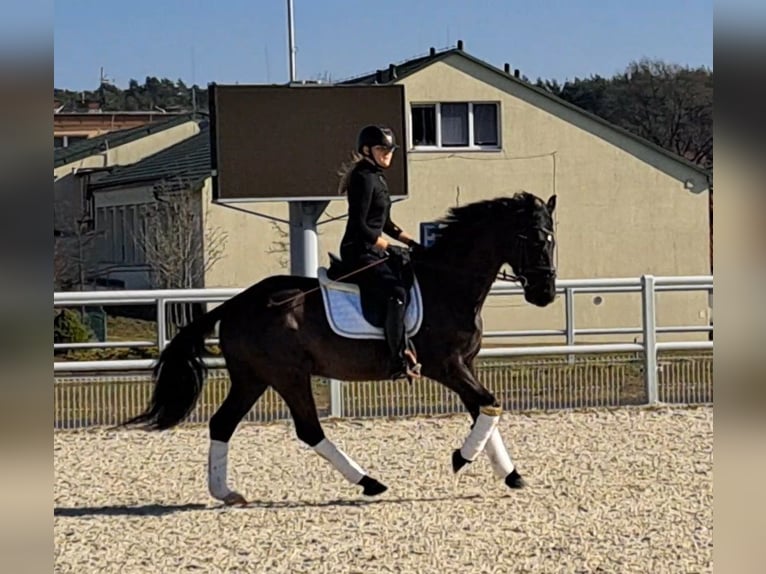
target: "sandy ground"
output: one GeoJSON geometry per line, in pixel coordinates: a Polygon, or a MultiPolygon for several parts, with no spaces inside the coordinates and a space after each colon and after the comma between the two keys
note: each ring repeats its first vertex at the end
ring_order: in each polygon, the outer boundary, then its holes
{"type": "Polygon", "coordinates": [[[340,572],[568,572],[712,572],[712,478],[713,408],[678,408],[630,409],[504,415],[499,428],[529,488],[512,492],[494,477],[485,456],[454,477],[449,456],[469,431],[467,416],[325,422],[326,434],[390,489],[377,499],[367,499],[318,456],[298,442],[289,423],[241,426],[231,442],[230,483],[253,502],[246,508],[223,508],[208,496],[206,486],[207,428],[190,426],[163,433],[98,430],[54,433],[54,527],[56,572],[340,572]]]}

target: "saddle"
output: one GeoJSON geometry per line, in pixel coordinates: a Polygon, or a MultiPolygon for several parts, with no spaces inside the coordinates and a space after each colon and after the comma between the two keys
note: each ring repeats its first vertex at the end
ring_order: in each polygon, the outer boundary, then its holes
{"type": "MultiPolygon", "coordinates": [[[[386,302],[383,296],[373,287],[365,284],[363,274],[351,275],[356,270],[345,263],[333,253],[329,253],[330,267],[318,267],[318,278],[328,322],[335,333],[344,337],[359,339],[385,339],[384,328],[386,302]]],[[[406,309],[404,323],[407,336],[412,337],[418,332],[422,319],[422,298],[415,274],[410,271],[409,276],[404,278],[407,291],[406,309]]]]}

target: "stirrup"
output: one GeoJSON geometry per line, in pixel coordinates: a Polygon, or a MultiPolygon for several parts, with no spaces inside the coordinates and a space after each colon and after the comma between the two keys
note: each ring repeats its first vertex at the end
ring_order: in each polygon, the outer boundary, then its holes
{"type": "Polygon", "coordinates": [[[416,362],[414,356],[411,351],[407,350],[405,352],[405,359],[400,364],[399,361],[395,362],[391,374],[391,380],[395,381],[404,378],[411,384],[414,379],[419,379],[421,376],[421,364],[416,362]]]}
{"type": "Polygon", "coordinates": [[[408,380],[417,379],[421,377],[421,371],[422,365],[418,362],[414,352],[409,349],[405,349],[404,354],[407,360],[407,364],[406,373],[408,380]]]}

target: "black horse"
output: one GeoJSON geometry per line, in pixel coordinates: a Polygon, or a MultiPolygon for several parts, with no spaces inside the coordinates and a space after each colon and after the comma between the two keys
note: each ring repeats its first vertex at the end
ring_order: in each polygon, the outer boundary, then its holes
{"type": "MultiPolygon", "coordinates": [[[[269,386],[283,398],[294,420],[297,436],[337,468],[349,482],[362,486],[364,495],[375,495],[387,490],[323,435],[311,388],[311,375],[349,381],[388,379],[387,347],[382,340],[354,340],[335,335],[328,323],[317,279],[294,276],[274,276],[264,279],[181,329],[161,354],[154,371],[155,388],[148,410],[123,424],[141,424],[152,430],[168,429],[180,423],[193,409],[204,385],[204,338],[220,320],[220,345],[231,379],[229,394],[210,421],[209,489],[212,496],[229,504],[243,504],[246,500],[227,485],[228,443],[238,424],[269,386]]],[[[412,265],[422,293],[423,321],[413,340],[424,375],[456,392],[475,421],[462,447],[453,451],[452,462],[454,472],[486,450],[496,475],[513,489],[525,485],[507,452],[496,426],[502,411],[496,398],[475,377],[474,361],[480,349],[482,334],[481,308],[503,264],[508,263],[523,286],[526,301],[544,307],[555,299],[554,237],[552,215],[555,208],[555,195],[546,202],[524,191],[513,196],[481,201],[451,209],[441,223],[434,245],[413,255],[412,265]]]]}

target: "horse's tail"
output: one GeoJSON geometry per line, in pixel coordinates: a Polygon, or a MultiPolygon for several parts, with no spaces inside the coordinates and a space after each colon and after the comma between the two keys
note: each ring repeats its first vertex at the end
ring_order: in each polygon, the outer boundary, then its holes
{"type": "Polygon", "coordinates": [[[142,424],[149,430],[164,430],[175,426],[188,416],[194,407],[203,388],[206,370],[202,357],[205,337],[220,319],[225,303],[203,315],[181,329],[161,353],[153,372],[155,385],[150,404],[144,412],[122,423],[124,426],[142,424]]]}

